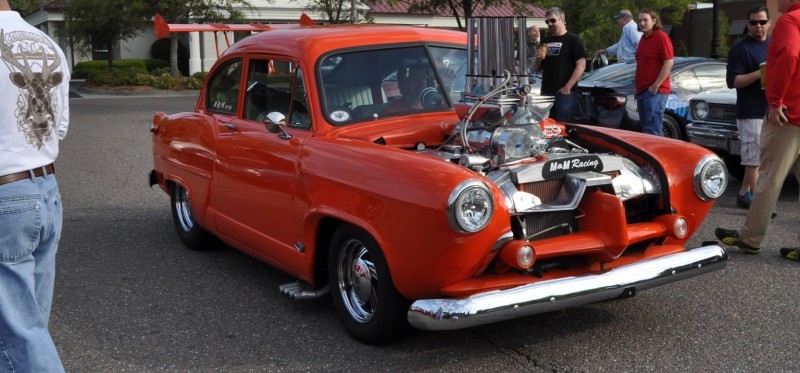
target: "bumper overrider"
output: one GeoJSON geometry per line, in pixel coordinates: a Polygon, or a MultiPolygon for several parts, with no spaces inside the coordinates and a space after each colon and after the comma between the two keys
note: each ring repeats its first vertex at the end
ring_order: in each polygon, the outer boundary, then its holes
{"type": "Polygon", "coordinates": [[[461,299],[429,299],[414,301],[408,312],[408,321],[415,328],[426,330],[453,330],[491,323],[583,305],[615,298],[633,296],[638,291],[689,278],[724,268],[728,260],[727,252],[718,245],[710,245],[615,268],[601,274],[548,280],[505,290],[492,291],[461,299]]]}

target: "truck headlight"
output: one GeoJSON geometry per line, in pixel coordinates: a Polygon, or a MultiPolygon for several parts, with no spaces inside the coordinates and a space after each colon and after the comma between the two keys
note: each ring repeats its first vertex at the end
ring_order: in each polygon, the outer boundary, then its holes
{"type": "Polygon", "coordinates": [[[724,192],[728,182],[726,166],[716,155],[710,154],[702,158],[695,168],[693,175],[693,184],[696,195],[703,201],[708,201],[720,197],[724,192]]]}
{"type": "Polygon", "coordinates": [[[453,228],[458,231],[471,233],[480,231],[486,227],[490,221],[494,210],[494,203],[492,194],[488,188],[482,183],[476,180],[468,180],[459,184],[451,193],[447,202],[447,210],[449,222],[453,228]]]}
{"type": "Polygon", "coordinates": [[[705,120],[708,117],[709,109],[708,105],[706,101],[692,101],[692,113],[695,119],[705,120]]]}

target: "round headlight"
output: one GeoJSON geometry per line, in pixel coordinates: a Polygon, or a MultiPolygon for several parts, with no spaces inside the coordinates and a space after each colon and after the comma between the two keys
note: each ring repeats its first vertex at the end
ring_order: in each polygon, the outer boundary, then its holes
{"type": "Polygon", "coordinates": [[[720,197],[725,190],[728,182],[727,170],[723,162],[715,155],[710,154],[703,157],[694,170],[693,180],[694,191],[699,198],[704,201],[708,201],[720,197]]]}
{"type": "Polygon", "coordinates": [[[460,184],[454,189],[449,198],[447,206],[448,210],[448,219],[452,227],[456,230],[464,232],[478,232],[487,226],[492,216],[494,207],[494,202],[491,193],[484,184],[476,180],[468,180],[460,184]]]}
{"type": "Polygon", "coordinates": [[[692,107],[694,118],[702,120],[706,119],[708,117],[709,109],[707,102],[703,101],[694,101],[693,104],[693,109],[692,107]]]}

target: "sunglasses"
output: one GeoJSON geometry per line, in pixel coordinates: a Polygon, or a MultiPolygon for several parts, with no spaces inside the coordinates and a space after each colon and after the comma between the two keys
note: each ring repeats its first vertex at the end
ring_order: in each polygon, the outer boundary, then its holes
{"type": "Polygon", "coordinates": [[[557,21],[557,19],[553,18],[554,19],[549,19],[545,20],[546,24],[555,24],[557,21]]]}
{"type": "Polygon", "coordinates": [[[768,20],[749,20],[749,24],[754,26],[759,24],[763,26],[765,25],[770,21],[768,20]]]}

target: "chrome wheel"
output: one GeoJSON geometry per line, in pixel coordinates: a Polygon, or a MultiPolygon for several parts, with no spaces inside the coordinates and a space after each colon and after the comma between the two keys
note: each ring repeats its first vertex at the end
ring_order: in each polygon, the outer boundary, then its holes
{"type": "Polygon", "coordinates": [[[186,188],[178,184],[173,184],[171,188],[171,208],[173,220],[176,230],[182,242],[189,248],[195,250],[201,250],[209,248],[216,244],[214,238],[197,223],[192,212],[192,206],[189,194],[186,188]]]}
{"type": "Polygon", "coordinates": [[[359,240],[352,238],[344,242],[339,253],[336,265],[339,295],[347,311],[352,319],[360,323],[367,323],[374,317],[378,302],[377,292],[378,278],[375,265],[365,245],[359,240]]]}

